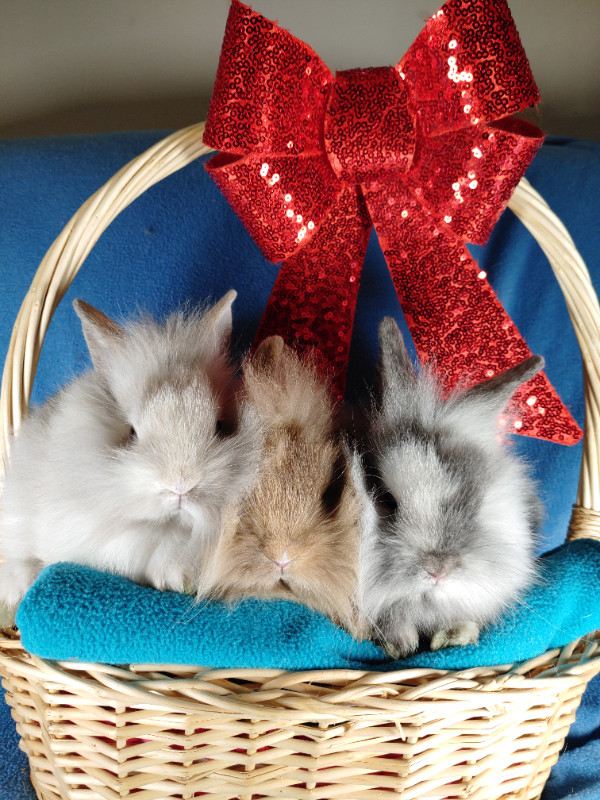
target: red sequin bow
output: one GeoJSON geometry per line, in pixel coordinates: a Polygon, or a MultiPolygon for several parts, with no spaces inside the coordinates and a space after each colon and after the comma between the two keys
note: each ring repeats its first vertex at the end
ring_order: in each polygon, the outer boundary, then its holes
{"type": "MultiPolygon", "coordinates": [[[[530,351],[465,246],[465,242],[484,243],[544,138],[538,128],[508,116],[537,102],[539,94],[505,0],[450,0],[433,16],[397,67],[346,70],[334,76],[312,48],[237,0],[232,1],[203,141],[221,152],[206,167],[268,260],[283,262],[257,335],[257,341],[275,332],[301,348],[313,348],[342,394],[360,275],[370,229],[374,225],[420,359],[435,358],[447,391],[466,375],[474,384],[530,356],[530,351]]],[[[580,439],[580,430],[543,374],[539,374],[516,395],[516,431],[569,444],[580,439]]]]}

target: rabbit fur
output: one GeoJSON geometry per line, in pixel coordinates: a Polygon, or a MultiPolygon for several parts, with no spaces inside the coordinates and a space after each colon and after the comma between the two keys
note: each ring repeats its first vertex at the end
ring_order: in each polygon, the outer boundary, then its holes
{"type": "Polygon", "coordinates": [[[251,487],[255,477],[262,440],[256,415],[246,403],[238,407],[235,376],[228,357],[232,322],[231,307],[237,292],[229,291],[214,307],[175,311],[162,324],[146,315],[120,326],[81,299],[74,302],[93,363],[93,369],[73,380],[43,406],[33,410],[14,439],[10,464],[5,480],[2,513],[0,520],[0,601],[9,608],[16,606],[43,566],[59,561],[71,561],[120,574],[156,588],[182,591],[196,588],[201,562],[215,546],[223,523],[224,511],[251,487]]]}
{"type": "Polygon", "coordinates": [[[496,618],[507,605],[516,601],[534,577],[535,532],[543,512],[525,463],[513,454],[500,432],[498,420],[515,390],[543,367],[543,358],[536,356],[466,391],[456,390],[446,400],[431,368],[416,374],[396,322],[386,317],[379,327],[378,397],[370,411],[366,447],[362,455],[363,481],[357,484],[363,502],[371,509],[363,514],[358,601],[364,624],[370,624],[374,635],[394,657],[406,656],[418,648],[421,635],[428,637],[432,648],[476,642],[480,628],[496,618]]]}
{"type": "Polygon", "coordinates": [[[246,395],[266,428],[265,446],[258,481],[252,493],[243,500],[220,544],[210,572],[206,577],[200,594],[236,600],[243,597],[282,598],[299,601],[325,614],[358,636],[355,600],[359,535],[359,508],[349,451],[339,435],[329,387],[318,375],[314,367],[303,360],[276,335],[264,340],[242,368],[246,395]]]}

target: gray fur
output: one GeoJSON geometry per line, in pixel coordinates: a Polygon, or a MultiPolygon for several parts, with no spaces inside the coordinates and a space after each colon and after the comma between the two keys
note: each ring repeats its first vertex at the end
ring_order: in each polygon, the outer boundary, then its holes
{"type": "Polygon", "coordinates": [[[363,501],[373,509],[363,530],[359,595],[362,615],[373,627],[374,638],[381,640],[395,655],[406,655],[417,648],[420,634],[428,637],[464,626],[471,632],[490,622],[510,603],[516,601],[534,575],[534,525],[541,520],[541,506],[525,465],[500,441],[497,420],[516,388],[544,366],[541,357],[534,357],[466,392],[458,392],[445,399],[431,369],[414,374],[400,331],[394,321],[386,318],[380,325],[379,394],[372,408],[366,453],[363,457],[364,480],[363,501]]]}

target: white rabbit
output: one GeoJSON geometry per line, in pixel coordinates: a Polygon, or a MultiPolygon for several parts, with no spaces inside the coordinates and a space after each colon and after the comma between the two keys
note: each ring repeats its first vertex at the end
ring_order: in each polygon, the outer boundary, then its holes
{"type": "Polygon", "coordinates": [[[231,306],[237,294],[232,289],[213,308],[174,312],[162,324],[147,316],[119,325],[80,299],[74,303],[95,368],[72,381],[40,409],[34,409],[15,438],[4,487],[0,525],[0,602],[15,608],[43,566],[59,561],[70,561],[119,574],[160,589],[194,591],[203,557],[216,546],[224,510],[253,485],[262,442],[257,421],[248,405],[238,407],[236,379],[228,356],[232,322],[231,306]]]}

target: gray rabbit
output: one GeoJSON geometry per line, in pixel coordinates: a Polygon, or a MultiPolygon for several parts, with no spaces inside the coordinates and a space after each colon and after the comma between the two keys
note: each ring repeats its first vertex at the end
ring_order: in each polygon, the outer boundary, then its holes
{"type": "Polygon", "coordinates": [[[373,636],[395,657],[405,656],[417,650],[421,634],[429,638],[433,648],[477,642],[480,629],[516,600],[534,577],[535,530],[541,521],[542,507],[524,461],[511,452],[501,435],[498,420],[516,389],[543,368],[543,358],[536,355],[468,390],[453,392],[446,400],[431,369],[415,371],[395,320],[385,317],[379,327],[378,392],[369,416],[362,491],[364,505],[358,602],[363,616],[372,625],[373,636]]]}

